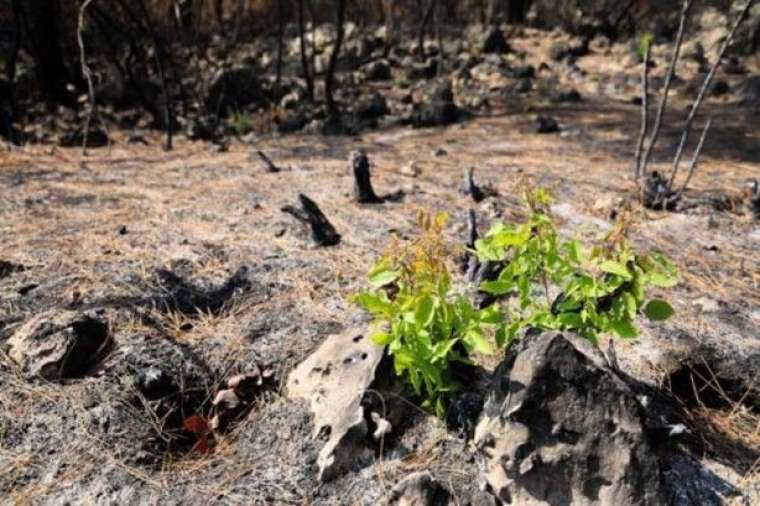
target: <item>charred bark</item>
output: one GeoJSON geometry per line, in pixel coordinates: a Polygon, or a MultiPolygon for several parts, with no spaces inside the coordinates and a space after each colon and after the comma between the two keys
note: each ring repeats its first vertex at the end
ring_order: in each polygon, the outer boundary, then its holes
{"type": "Polygon", "coordinates": [[[474,167],[469,167],[465,172],[464,181],[461,190],[463,194],[471,196],[476,203],[480,202],[486,198],[486,192],[477,185],[474,180],[474,167]]]}
{"type": "Polygon", "coordinates": [[[337,245],[340,241],[341,237],[314,201],[300,193],[298,197],[300,208],[288,205],[283,207],[282,211],[290,214],[303,223],[310,225],[313,240],[320,246],[330,246],[337,245]]]}
{"type": "Polygon", "coordinates": [[[350,163],[352,172],[354,179],[354,187],[353,192],[354,200],[358,203],[371,204],[382,203],[383,199],[377,196],[374,191],[371,182],[371,178],[369,161],[366,153],[362,150],[351,152],[350,163]]]}
{"type": "Polygon", "coordinates": [[[280,172],[281,169],[276,165],[274,163],[266,154],[259,150],[256,153],[263,163],[266,168],[267,172],[273,173],[280,172]]]}
{"type": "Polygon", "coordinates": [[[336,38],[329,61],[325,77],[325,90],[328,114],[330,121],[339,121],[339,112],[334,99],[334,92],[335,72],[344,36],[344,28],[346,0],[336,0],[336,38]]]}
{"type": "Polygon", "coordinates": [[[66,92],[66,85],[70,80],[70,72],[66,65],[63,51],[60,43],[62,39],[59,27],[59,20],[62,19],[58,0],[27,0],[24,16],[27,25],[26,30],[34,63],[39,88],[48,99],[58,102],[68,102],[69,98],[66,92]]]}
{"type": "Polygon", "coordinates": [[[301,62],[302,70],[306,84],[308,96],[310,102],[314,102],[314,84],[312,71],[311,71],[307,56],[305,34],[304,11],[304,0],[297,0],[297,14],[301,62]]]}

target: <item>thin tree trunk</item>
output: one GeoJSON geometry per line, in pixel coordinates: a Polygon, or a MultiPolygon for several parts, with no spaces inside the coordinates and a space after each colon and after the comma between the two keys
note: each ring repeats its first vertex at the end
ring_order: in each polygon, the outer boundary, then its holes
{"type": "Polygon", "coordinates": [[[283,0],[277,0],[277,8],[278,38],[277,48],[276,71],[275,89],[277,94],[279,94],[281,83],[282,62],[283,42],[284,31],[283,27],[284,21],[283,4],[283,0]]]}
{"type": "Polygon", "coordinates": [[[302,70],[306,83],[309,101],[314,102],[314,84],[311,70],[309,67],[306,51],[305,29],[304,16],[304,0],[297,0],[297,12],[299,36],[302,70]]]}
{"type": "Polygon", "coordinates": [[[40,90],[49,98],[59,102],[66,102],[68,98],[66,91],[66,85],[69,81],[69,73],[60,43],[62,39],[59,28],[60,12],[58,0],[26,0],[26,8],[27,34],[35,64],[35,70],[40,90]]]}
{"type": "Polygon", "coordinates": [[[426,28],[429,23],[435,8],[436,4],[436,0],[429,0],[429,3],[423,17],[419,27],[418,36],[418,50],[421,62],[425,60],[424,41],[424,37],[426,28]]]}
{"type": "MultiPolygon", "coordinates": [[[[8,96],[7,98],[9,110],[9,118],[11,123],[17,119],[17,115],[15,97],[15,87],[16,65],[21,44],[22,28],[21,18],[23,14],[20,0],[12,0],[12,8],[14,19],[14,35],[13,44],[7,59],[5,63],[6,67],[5,71],[8,84],[8,96]]],[[[11,129],[11,125],[9,125],[9,130],[11,129]]]]}
{"type": "Polygon", "coordinates": [[[346,0],[336,0],[336,38],[329,61],[325,77],[325,91],[328,114],[331,119],[335,119],[340,115],[334,100],[334,79],[337,63],[344,37],[344,28],[346,0]]]}
{"type": "Polygon", "coordinates": [[[166,133],[165,150],[172,150],[173,122],[172,117],[173,103],[162,61],[165,54],[163,46],[158,37],[153,27],[149,14],[145,5],[144,0],[138,0],[138,5],[140,8],[146,24],[147,29],[154,45],[156,65],[162,85],[162,89],[164,97],[164,117],[166,133]]]}

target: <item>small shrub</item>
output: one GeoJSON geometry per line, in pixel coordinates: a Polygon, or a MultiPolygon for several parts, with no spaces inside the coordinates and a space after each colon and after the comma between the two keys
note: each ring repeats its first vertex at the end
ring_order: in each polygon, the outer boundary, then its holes
{"type": "Polygon", "coordinates": [[[515,226],[495,224],[483,239],[476,241],[475,252],[481,260],[508,262],[495,280],[483,282],[481,290],[496,296],[515,295],[506,306],[507,320],[505,331],[501,333],[508,341],[518,336],[524,328],[569,330],[577,333],[597,344],[599,334],[612,333],[622,338],[634,338],[639,334],[633,320],[641,313],[651,320],[665,320],[674,313],[672,307],[662,299],[647,299],[646,290],[652,286],[667,288],[676,285],[678,278],[677,269],[667,258],[660,254],[643,255],[632,249],[626,239],[627,222],[625,216],[603,244],[588,248],[575,240],[561,240],[547,210],[550,199],[546,192],[540,189],[525,196],[532,213],[526,222],[515,226]]]}
{"type": "Polygon", "coordinates": [[[243,111],[237,111],[228,119],[228,124],[232,130],[232,131],[237,137],[241,137],[253,131],[254,127],[254,121],[253,117],[250,113],[243,111]]]}
{"type": "Polygon", "coordinates": [[[651,48],[655,38],[653,32],[645,32],[638,37],[638,42],[636,48],[636,52],[638,56],[640,61],[643,61],[647,50],[651,48]]]}
{"type": "Polygon", "coordinates": [[[634,322],[639,313],[654,321],[667,319],[675,312],[665,300],[647,298],[648,287],[672,288],[678,281],[677,268],[665,257],[659,254],[641,255],[627,243],[626,234],[630,222],[624,217],[601,244],[589,248],[574,240],[564,240],[559,236],[548,212],[550,197],[543,189],[526,191],[524,196],[531,213],[526,222],[515,225],[495,224],[483,239],[476,240],[473,252],[482,261],[502,262],[505,266],[496,278],[482,283],[480,290],[507,300],[477,310],[467,297],[453,290],[451,278],[446,261],[454,255],[445,246],[442,235],[447,216],[420,216],[421,234],[406,246],[395,242],[368,274],[372,289],[354,295],[351,299],[374,316],[372,338],[376,344],[386,346],[393,357],[396,375],[405,377],[423,401],[423,406],[432,409],[441,417],[445,412],[447,396],[459,388],[452,372],[454,363],[471,363],[469,355],[474,352],[489,354],[508,345],[528,328],[567,330],[580,334],[597,345],[600,334],[612,333],[622,338],[634,338],[639,334],[634,322]]]}
{"type": "Polygon", "coordinates": [[[469,363],[468,354],[473,352],[492,353],[495,349],[486,334],[486,328],[495,326],[502,321],[497,306],[478,311],[467,298],[452,291],[450,274],[445,262],[449,254],[442,238],[442,231],[448,217],[442,214],[435,217],[420,215],[421,235],[405,247],[394,243],[391,249],[370,271],[369,280],[374,289],[354,295],[353,300],[376,317],[372,337],[377,345],[387,345],[393,360],[396,374],[405,376],[416,394],[423,399],[423,407],[433,409],[439,417],[444,415],[446,395],[460,387],[451,373],[453,362],[469,363]]]}

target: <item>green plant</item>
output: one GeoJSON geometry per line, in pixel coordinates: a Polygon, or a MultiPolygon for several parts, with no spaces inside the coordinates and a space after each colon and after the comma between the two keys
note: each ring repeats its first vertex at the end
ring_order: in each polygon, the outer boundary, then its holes
{"type": "Polygon", "coordinates": [[[241,137],[253,131],[254,125],[254,121],[252,116],[250,113],[243,111],[235,111],[228,120],[229,125],[236,136],[241,137]]]}
{"type": "Polygon", "coordinates": [[[450,275],[445,261],[449,255],[441,234],[447,218],[442,214],[434,217],[420,215],[421,234],[407,246],[392,245],[391,250],[370,270],[369,279],[373,289],[355,294],[352,299],[375,317],[372,338],[377,345],[387,345],[393,360],[396,374],[407,378],[415,393],[423,398],[422,406],[432,409],[440,416],[444,415],[446,396],[459,386],[452,372],[453,362],[469,363],[468,354],[474,352],[491,353],[495,350],[485,330],[500,323],[502,318],[497,306],[478,311],[467,298],[452,291],[450,275]]]}
{"type": "Polygon", "coordinates": [[[648,49],[650,49],[654,41],[654,34],[651,32],[645,32],[638,37],[638,43],[636,47],[636,52],[639,58],[642,62],[648,49]]]}
{"type": "Polygon", "coordinates": [[[525,328],[557,329],[574,331],[596,344],[600,334],[611,332],[622,338],[633,338],[639,334],[634,321],[640,312],[652,320],[665,320],[673,314],[673,308],[662,299],[647,299],[646,290],[651,286],[667,288],[675,285],[678,279],[677,268],[661,254],[642,255],[631,248],[626,239],[628,223],[625,217],[602,244],[588,249],[576,240],[561,240],[547,210],[550,199],[545,190],[539,190],[526,193],[526,198],[532,213],[526,222],[515,226],[508,226],[500,223],[493,226],[486,236],[475,243],[475,252],[481,260],[507,263],[495,280],[482,282],[481,290],[499,296],[515,294],[506,304],[507,321],[504,331],[497,334],[511,341],[525,328]]]}

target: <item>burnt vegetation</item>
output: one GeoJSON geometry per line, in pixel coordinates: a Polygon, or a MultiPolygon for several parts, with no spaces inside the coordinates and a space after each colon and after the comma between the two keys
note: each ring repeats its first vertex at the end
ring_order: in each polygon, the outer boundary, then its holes
{"type": "Polygon", "coordinates": [[[0,495],[11,503],[258,504],[606,504],[635,505],[760,504],[760,331],[760,221],[760,0],[11,0],[0,4],[0,417],[0,495]]]}

